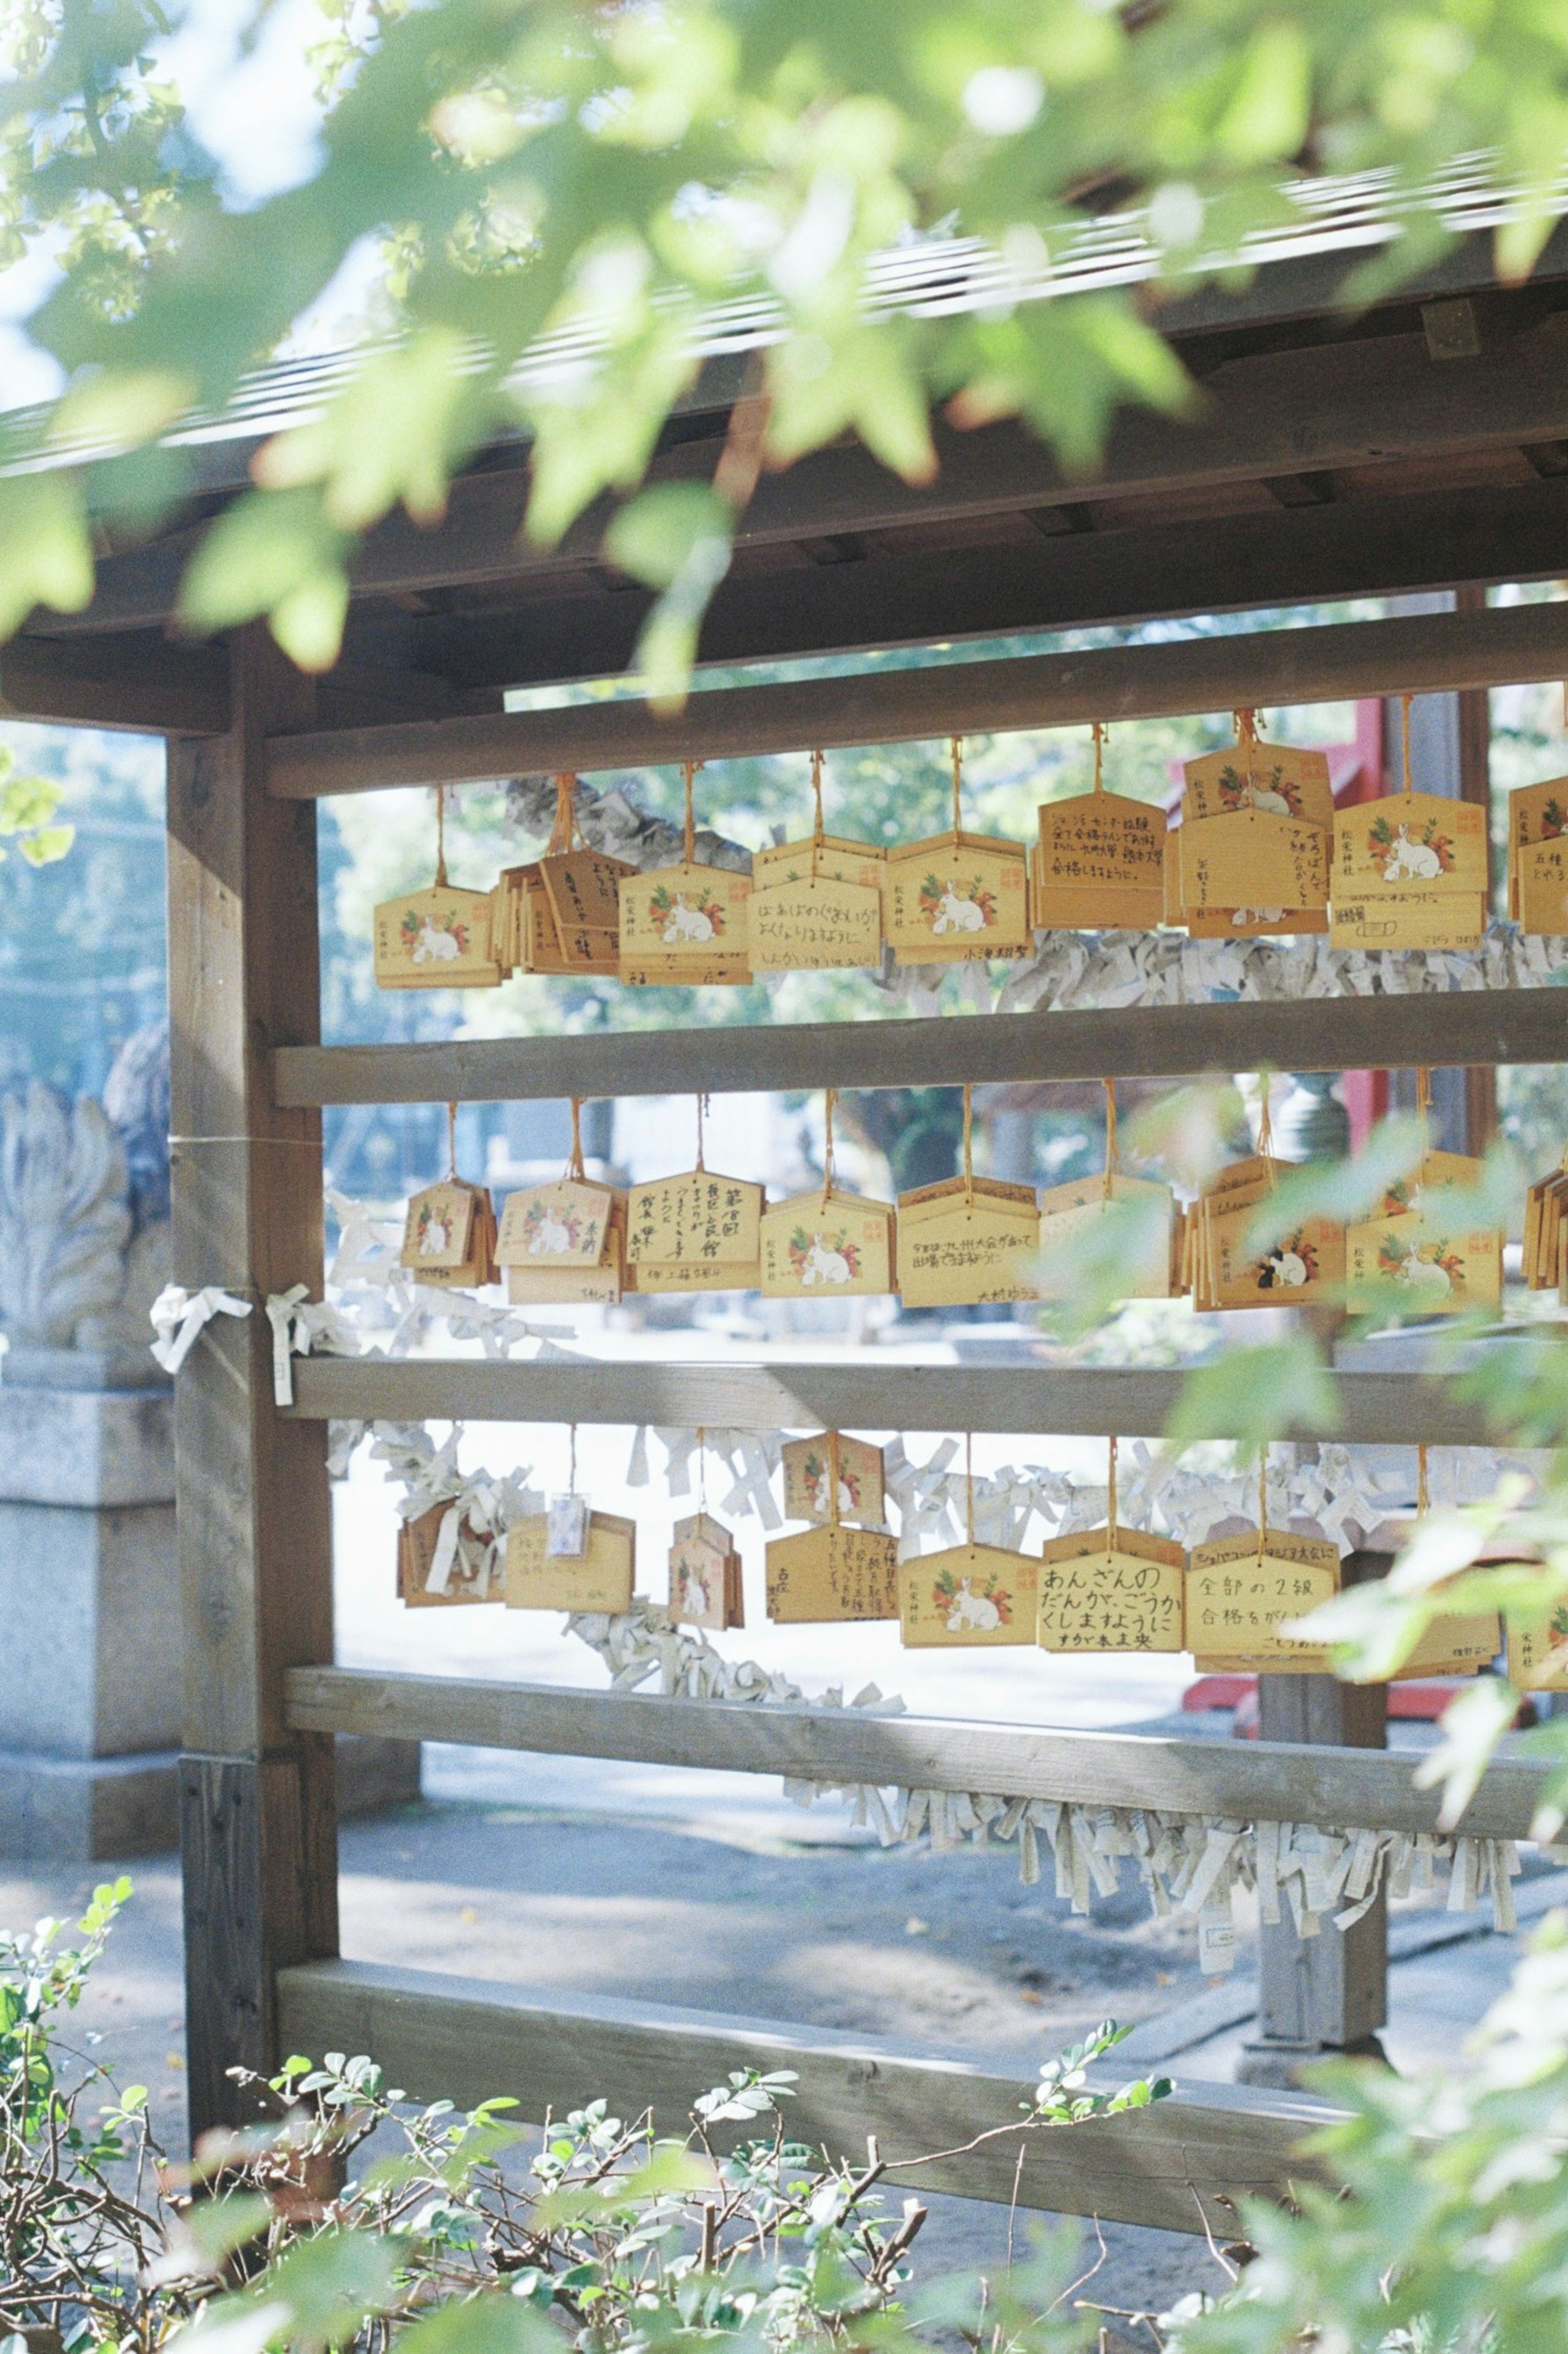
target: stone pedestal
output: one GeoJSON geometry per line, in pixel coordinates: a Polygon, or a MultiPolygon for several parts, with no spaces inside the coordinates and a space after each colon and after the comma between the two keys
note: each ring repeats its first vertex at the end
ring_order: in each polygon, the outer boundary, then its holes
{"type": "MultiPolygon", "coordinates": [[[[163,1387],[25,1386],[0,1378],[0,1856],[80,1861],[173,1850],[178,1843],[176,1763],[181,1734],[180,1599],[175,1532],[172,1390],[163,1387]]],[[[344,1811],[362,1811],[418,1796],[418,1744],[367,1740],[339,1745],[344,1811]]]]}
{"type": "Polygon", "coordinates": [[[171,1391],[166,1387],[92,1389],[22,1386],[0,1380],[0,1854],[79,1861],[168,1850],[177,1840],[175,1766],[180,1732],[179,1604],[175,1535],[171,1391]]]}

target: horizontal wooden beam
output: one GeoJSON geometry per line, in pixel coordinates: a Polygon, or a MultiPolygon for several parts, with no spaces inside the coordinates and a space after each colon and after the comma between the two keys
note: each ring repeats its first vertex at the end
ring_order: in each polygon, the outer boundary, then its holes
{"type": "Polygon", "coordinates": [[[584,773],[641,767],[685,757],[714,760],[800,749],[934,738],[955,732],[1018,730],[1256,706],[1276,707],[1395,693],[1474,688],[1558,678],[1568,663],[1568,612],[1548,604],[1284,630],[895,671],[869,676],[699,691],[678,719],[659,716],[638,698],[522,713],[406,722],[273,737],[266,748],[268,789],[286,799],[566,769],[584,773]]]}
{"type": "MultiPolygon", "coordinates": [[[[1522,334],[1492,340],[1463,370],[1434,362],[1419,331],[1341,342],[1329,367],[1319,346],[1235,355],[1203,375],[1195,415],[1179,419],[1132,408],[1117,415],[1102,465],[1091,475],[1064,475],[1048,444],[1015,420],[968,432],[936,424],[937,472],[929,484],[906,485],[856,442],[840,443],[761,478],[736,528],[738,550],[917,525],[928,527],[1037,506],[1132,496],[1177,482],[1184,489],[1312,471],[1377,468],[1393,459],[1429,459],[1568,438],[1568,317],[1554,315],[1522,334]]],[[[454,482],[445,521],[434,531],[416,525],[401,508],[366,536],[351,562],[355,594],[406,595],[438,583],[445,588],[529,582],[599,559],[613,503],[598,501],[550,551],[529,544],[523,528],[533,477],[524,463],[467,474],[454,482]]],[[[715,413],[710,436],[681,440],[654,457],[650,483],[710,479],[726,420],[715,413]]]]}
{"type": "Polygon", "coordinates": [[[56,724],[177,736],[218,734],[227,730],[229,719],[229,671],[227,657],[218,650],[172,646],[151,633],[85,642],[22,635],[0,649],[0,716],[56,724]]]}
{"type": "MultiPolygon", "coordinates": [[[[282,2048],[318,2057],[326,2050],[370,2054],[414,2100],[446,2098],[467,2109],[492,2096],[511,2095],[529,2123],[607,2097],[611,2112],[630,2119],[651,2107],[664,2134],[683,2132],[692,2101],[735,2069],[792,2070],[797,2079],[783,2117],[789,2138],[863,2162],[867,2133],[875,2134],[894,2184],[1006,2203],[1016,2194],[1021,2206],[1192,2232],[1229,2230],[1235,2200],[1247,2194],[1284,2200],[1319,2168],[1296,2156],[1297,2144],[1338,2114],[1312,2098],[1207,2084],[1121,2118],[1024,2135],[1013,2133],[1034,2085],[961,2061],[826,2031],[567,1994],[556,1996],[453,1976],[356,1962],[324,1962],[286,1969],[278,1979],[282,2048]],[[957,2149],[1001,2127],[1001,2137],[966,2155],[923,2167],[910,2163],[923,2154],[957,2149]]],[[[1108,2087],[1138,2072],[1100,2070],[1095,2081],[1108,2087]]]]}
{"type": "Polygon", "coordinates": [[[1568,991],[1548,989],[1235,1002],[860,1022],[328,1047],[282,1046],[273,1052],[274,1100],[284,1108],[334,1104],[525,1100],[778,1091],[832,1087],[840,1090],[1114,1077],[1170,1077],[1265,1069],[1303,1071],[1568,1062],[1568,991]]]}
{"type": "MultiPolygon", "coordinates": [[[[295,1404],[281,1411],[302,1419],[425,1420],[444,1419],[632,1426],[967,1431],[1012,1437],[1159,1436],[1181,1394],[1182,1371],[1035,1365],[916,1365],[865,1363],[760,1365],[594,1361],[552,1362],[371,1357],[303,1359],[294,1368],[295,1404]]],[[[1482,1409],[1404,1371],[1339,1373],[1340,1428],[1366,1444],[1486,1445],[1491,1437],[1482,1409]]],[[[1280,1440],[1325,1435],[1291,1426],[1274,1434],[1280,1440]]]]}
{"type": "MultiPolygon", "coordinates": [[[[1216,491],[1211,508],[1173,521],[1113,511],[1090,530],[979,527],[955,546],[927,547],[919,533],[874,536],[848,560],[737,565],[717,590],[703,624],[698,656],[705,664],[776,662],[1157,620],[1317,604],[1346,598],[1446,590],[1467,583],[1556,578],[1568,572],[1568,478],[1534,479],[1499,487],[1458,468],[1440,487],[1282,508],[1270,498],[1239,511],[1234,498],[1216,491]]],[[[651,593],[579,577],[570,588],[436,614],[415,626],[418,662],[471,686],[526,687],[620,676],[631,669],[651,593]]]]}
{"type": "MultiPolygon", "coordinates": [[[[1436,1831],[1440,1793],[1414,1787],[1410,1755],[1290,1743],[1210,1741],[874,1713],[866,1710],[765,1706],[324,1667],[300,1667],[286,1673],[286,1717],[293,1728],[790,1777],[853,1787],[863,1784],[1313,1824],[1327,1828],[1436,1831]]],[[[1460,1826],[1478,1836],[1525,1839],[1548,1768],[1508,1758],[1489,1766],[1460,1826]]]]}

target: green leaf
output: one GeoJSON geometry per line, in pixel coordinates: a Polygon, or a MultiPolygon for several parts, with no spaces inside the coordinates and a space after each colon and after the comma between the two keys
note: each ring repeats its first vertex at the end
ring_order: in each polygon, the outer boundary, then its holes
{"type": "Polygon", "coordinates": [[[727,503],[707,485],[687,483],[660,485],[640,493],[618,512],[604,537],[606,557],[633,577],[663,591],[643,624],[635,660],[648,695],[656,709],[673,712],[683,705],[696,655],[701,626],[711,599],[730,567],[732,514],[727,503]]]}
{"type": "Polygon", "coordinates": [[[560,2354],[566,2343],[563,2333],[538,2302],[525,2296],[483,2294],[475,2296],[450,2299],[397,2336],[398,2354],[560,2354]]]}
{"type": "Polygon", "coordinates": [[[1276,14],[1257,27],[1246,47],[1234,95],[1215,128],[1215,143],[1222,155],[1243,166],[1290,157],[1301,147],[1310,122],[1313,59],[1305,29],[1282,14],[1276,14]]]}
{"type": "Polygon", "coordinates": [[[293,2246],[264,2272],[254,2294],[270,2305],[281,2301],[289,2314],[288,2339],[291,2354],[313,2354],[313,2349],[345,2347],[369,2318],[387,2311],[394,2302],[397,2278],[407,2254],[407,2243],[365,2230],[325,2232],[293,2246]]]}
{"type": "Polygon", "coordinates": [[[80,484],[76,474],[61,469],[0,479],[0,642],[10,637],[39,603],[68,613],[82,610],[92,599],[94,567],[80,484]]]}
{"type": "Polygon", "coordinates": [[[1177,1450],[1203,1438],[1231,1438],[1253,1456],[1287,1432],[1328,1433],[1340,1425],[1338,1386],[1314,1344],[1303,1335],[1285,1341],[1253,1348],[1231,1348],[1215,1362],[1200,1365],[1189,1374],[1164,1431],[1167,1444],[1177,1450]]]}
{"type": "Polygon", "coordinates": [[[263,488],[290,488],[319,482],[327,522],[345,533],[363,531],[400,501],[415,522],[435,525],[445,514],[450,468],[465,446],[460,420],[471,395],[471,355],[463,340],[449,329],[427,329],[404,346],[375,355],[361,367],[320,419],[275,439],[259,452],[251,472],[263,488]]]}
{"type": "Polygon", "coordinates": [[[1417,1787],[1427,1788],[1441,1785],[1444,1792],[1439,1820],[1443,1829],[1451,1829],[1460,1820],[1504,1734],[1510,1729],[1518,1710],[1518,1693],[1500,1677],[1481,1677],[1472,1681],[1449,1706],[1440,1722],[1441,1746],[1420,1761],[1414,1777],[1417,1787]]]}
{"type": "Polygon", "coordinates": [[[709,485],[695,482],[665,483],[641,492],[618,511],[604,535],[603,552],[608,560],[647,587],[667,590],[686,573],[698,551],[713,544],[727,551],[734,517],[728,504],[709,485]]]}
{"type": "Polygon", "coordinates": [[[281,643],[302,669],[323,669],[336,657],[349,588],[343,559],[348,538],[328,521],[319,490],[310,487],[249,493],[218,516],[197,548],[182,581],[179,611],[185,627],[203,632],[230,628],[266,613],[281,643]]]}
{"type": "Polygon", "coordinates": [[[18,845],[23,858],[35,868],[57,862],[68,854],[76,839],[76,827],[70,823],[41,830],[23,839],[18,845]]]}
{"type": "Polygon", "coordinates": [[[1249,1254],[1267,1252],[1309,1215],[1348,1224],[1368,1217],[1378,1206],[1392,1184],[1418,1168],[1429,1140],[1427,1125],[1413,1114],[1395,1113],[1378,1122],[1361,1150],[1350,1158],[1323,1162],[1309,1162],[1280,1180],[1255,1210],[1245,1234],[1244,1247],[1249,1254]]]}

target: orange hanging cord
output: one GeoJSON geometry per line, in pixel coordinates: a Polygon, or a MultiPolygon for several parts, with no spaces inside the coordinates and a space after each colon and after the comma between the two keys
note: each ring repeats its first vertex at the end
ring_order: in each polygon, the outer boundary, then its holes
{"type": "Polygon", "coordinates": [[[1112,1198],[1115,1175],[1119,1168],[1116,1082],[1108,1078],[1103,1081],[1106,1099],[1106,1143],[1103,1198],[1107,1202],[1112,1198]]]}
{"type": "Polygon", "coordinates": [[[689,759],[683,764],[684,786],[684,816],[683,863],[689,866],[694,864],[694,843],[695,837],[694,788],[695,773],[705,764],[689,759]]]}
{"type": "Polygon", "coordinates": [[[1097,795],[1103,793],[1103,750],[1107,730],[1104,724],[1097,721],[1092,724],[1092,732],[1094,760],[1094,771],[1093,792],[1097,795]]]}
{"type": "Polygon", "coordinates": [[[1114,1552],[1117,1548],[1118,1522],[1118,1437],[1112,1434],[1107,1440],[1107,1551],[1114,1552]]]}
{"type": "Polygon", "coordinates": [[[436,786],[437,835],[437,856],[435,887],[440,889],[448,887],[448,875],[445,840],[446,807],[447,786],[443,783],[436,786]]]}
{"type": "Polygon", "coordinates": [[[811,785],[813,799],[813,825],[810,863],[810,875],[813,885],[817,879],[820,855],[824,838],[823,798],[822,779],[823,753],[818,748],[810,753],[811,785]]]}
{"type": "Polygon", "coordinates": [[[457,1107],[455,1103],[449,1103],[447,1107],[448,1152],[448,1182],[456,1182],[457,1169],[455,1150],[457,1107]]]}
{"type": "Polygon", "coordinates": [[[582,1099],[574,1096],[570,1100],[571,1136],[570,1151],[566,1173],[568,1178],[583,1180],[586,1174],[584,1164],[580,1118],[582,1099]]]}
{"type": "Polygon", "coordinates": [[[835,1170],[833,1117],[837,1090],[829,1087],[825,1092],[824,1104],[823,1200],[825,1204],[832,1192],[835,1170]]]}
{"type": "Polygon", "coordinates": [[[546,856],[570,853],[577,839],[575,798],[577,778],[572,772],[556,772],[554,780],[556,799],[551,834],[546,848],[546,856]]]}
{"type": "Polygon", "coordinates": [[[1406,796],[1413,792],[1411,757],[1411,713],[1414,697],[1409,692],[1400,696],[1402,717],[1402,790],[1406,796]]]}
{"type": "Polygon", "coordinates": [[[967,1212],[973,1214],[974,1186],[972,1158],[972,1087],[966,1083],[963,1089],[963,1129],[962,1140],[963,1172],[967,1212]]]}
{"type": "Polygon", "coordinates": [[[695,1098],[696,1111],[696,1169],[698,1172],[705,1172],[705,1123],[708,1099],[705,1094],[700,1092],[695,1098]]]}
{"type": "Polygon", "coordinates": [[[1249,788],[1255,783],[1255,758],[1257,737],[1256,711],[1249,707],[1234,711],[1233,721],[1236,730],[1238,749],[1245,754],[1249,788]]]}

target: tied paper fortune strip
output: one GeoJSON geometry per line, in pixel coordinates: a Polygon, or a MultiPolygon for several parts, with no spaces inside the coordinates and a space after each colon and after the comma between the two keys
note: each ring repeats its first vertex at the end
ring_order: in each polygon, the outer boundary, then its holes
{"type": "MultiPolygon", "coordinates": [[[[1018,1843],[1022,1882],[1039,1883],[1042,1838],[1053,1855],[1055,1893],[1080,1914],[1120,1887],[1124,1864],[1130,1860],[1157,1918],[1181,1914],[1198,1921],[1201,1964],[1213,1975],[1234,1967],[1233,1900],[1236,1890],[1256,1889],[1262,1919],[1273,1925],[1287,1903],[1299,1935],[1317,1936],[1327,1915],[1343,1929],[1363,1915],[1385,1882],[1393,1898],[1434,1893],[1438,1866],[1448,1869],[1447,1908],[1468,1913],[1489,1895],[1496,1927],[1506,1932],[1517,1925],[1510,1884],[1521,1867],[1513,1840],[1321,1827],[1007,1797],[785,1778],[784,1791],[799,1805],[848,1800],[855,1826],[872,1829],[884,1846],[929,1838],[938,1852],[995,1838],[1018,1843]]],[[[786,1677],[754,1661],[729,1661],[702,1635],[669,1622],[654,1606],[640,1598],[629,1614],[572,1614],[567,1628],[601,1658],[615,1690],[633,1691],[653,1681],[664,1697],[779,1706],[855,1707],[889,1714],[905,1713],[906,1702],[869,1684],[847,1704],[838,1686],[813,1700],[786,1677]]],[[[424,1426],[376,1425],[376,1452],[398,1476],[418,1480],[418,1497],[398,1509],[408,1518],[456,1484],[457,1428],[438,1451],[424,1426]]],[[[639,1433],[632,1464],[647,1478],[645,1433],[639,1433]]],[[[1544,1850],[1555,1861],[1568,1861],[1566,1847],[1544,1850]]]]}
{"type": "Polygon", "coordinates": [[[172,1376],[179,1372],[201,1331],[219,1313],[238,1318],[248,1318],[252,1312],[251,1302],[217,1286],[207,1286],[192,1293],[175,1284],[166,1286],[151,1306],[150,1318],[157,1336],[149,1348],[158,1364],[172,1376]]]}

